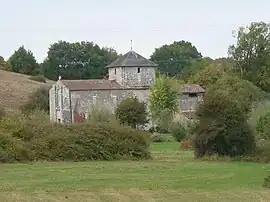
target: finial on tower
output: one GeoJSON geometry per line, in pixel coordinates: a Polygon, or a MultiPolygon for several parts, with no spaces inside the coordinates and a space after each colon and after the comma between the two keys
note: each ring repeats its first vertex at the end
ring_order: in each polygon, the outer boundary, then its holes
{"type": "Polygon", "coordinates": [[[132,43],[132,39],[131,42],[131,52],[133,50],[132,43]]]}

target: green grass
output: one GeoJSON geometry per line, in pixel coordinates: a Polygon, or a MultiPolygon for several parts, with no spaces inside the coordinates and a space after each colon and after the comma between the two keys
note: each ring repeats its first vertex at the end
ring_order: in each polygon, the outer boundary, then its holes
{"type": "Polygon", "coordinates": [[[97,161],[78,163],[45,163],[23,164],[5,164],[1,165],[0,174],[0,201],[69,201],[67,202],[76,201],[270,201],[270,190],[262,188],[263,178],[270,174],[270,165],[262,164],[231,162],[205,162],[194,160],[192,151],[179,151],[179,143],[173,142],[159,143],[151,145],[151,149],[154,159],[146,161],[113,161],[111,162],[97,161]]]}

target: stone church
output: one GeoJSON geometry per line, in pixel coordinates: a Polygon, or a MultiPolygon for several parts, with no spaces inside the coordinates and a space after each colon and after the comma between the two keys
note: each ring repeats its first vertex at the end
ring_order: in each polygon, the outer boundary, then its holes
{"type": "MultiPolygon", "coordinates": [[[[132,50],[117,59],[106,67],[109,74],[108,80],[103,79],[81,80],[66,80],[59,78],[55,85],[53,85],[49,92],[50,112],[50,120],[54,122],[69,124],[70,123],[82,122],[90,114],[88,114],[91,108],[101,106],[106,107],[113,111],[118,103],[124,99],[131,96],[136,96],[139,100],[147,102],[149,95],[149,89],[155,82],[156,69],[157,65],[134,51],[132,50]]],[[[204,90],[199,85],[193,84],[185,84],[179,94],[179,102],[182,113],[188,118],[192,118],[197,104],[202,101],[204,90]]]]}

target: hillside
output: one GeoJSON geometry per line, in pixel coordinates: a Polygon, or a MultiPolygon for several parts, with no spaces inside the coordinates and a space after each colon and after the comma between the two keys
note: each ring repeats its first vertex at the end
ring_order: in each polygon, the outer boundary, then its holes
{"type": "Polygon", "coordinates": [[[30,75],[25,75],[6,71],[0,70],[0,106],[4,108],[7,111],[17,111],[21,105],[21,104],[26,102],[28,98],[29,95],[37,89],[41,87],[47,87],[51,86],[54,82],[49,80],[48,79],[47,84],[34,81],[28,79],[30,75]]]}

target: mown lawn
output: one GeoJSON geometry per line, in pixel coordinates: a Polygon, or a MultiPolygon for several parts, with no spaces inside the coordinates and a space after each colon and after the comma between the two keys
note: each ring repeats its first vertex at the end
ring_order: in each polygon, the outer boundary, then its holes
{"type": "Polygon", "coordinates": [[[2,164],[0,171],[0,201],[25,201],[29,202],[36,201],[118,201],[173,201],[258,201],[270,201],[270,190],[262,188],[263,178],[270,174],[270,165],[262,164],[244,163],[230,162],[232,163],[210,162],[203,162],[194,160],[192,152],[180,151],[178,143],[173,142],[171,143],[163,143],[153,144],[151,147],[154,159],[146,161],[89,162],[77,163],[45,163],[23,164],[2,164]]]}

